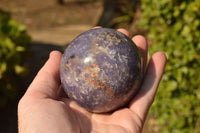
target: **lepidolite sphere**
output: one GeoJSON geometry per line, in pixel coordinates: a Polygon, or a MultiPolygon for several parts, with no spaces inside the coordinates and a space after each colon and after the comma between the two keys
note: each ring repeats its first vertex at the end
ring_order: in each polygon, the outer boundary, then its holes
{"type": "Polygon", "coordinates": [[[130,38],[118,31],[112,29],[106,28],[100,28],[96,29],[92,29],[83,33],[76,38],[69,44],[64,53],[61,63],[60,70],[61,82],[64,89],[69,98],[77,102],[81,106],[85,108],[89,111],[99,113],[112,111],[126,104],[137,93],[141,80],[142,75],[141,70],[141,58],[139,50],[130,38]]]}

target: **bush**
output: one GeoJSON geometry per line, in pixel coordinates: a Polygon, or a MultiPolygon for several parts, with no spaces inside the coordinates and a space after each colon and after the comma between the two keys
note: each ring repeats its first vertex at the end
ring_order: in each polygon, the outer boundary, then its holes
{"type": "Polygon", "coordinates": [[[17,90],[16,84],[14,79],[13,79],[16,75],[19,76],[23,76],[27,71],[27,69],[21,65],[25,57],[26,49],[27,44],[30,42],[30,38],[27,34],[23,25],[18,24],[15,20],[11,19],[11,18],[10,14],[1,10],[0,11],[0,106],[6,105],[5,104],[7,100],[16,96],[17,90]]]}
{"type": "Polygon", "coordinates": [[[164,0],[160,1],[154,0],[141,0],[141,11],[142,13],[141,18],[138,22],[138,27],[145,28],[148,32],[148,38],[151,45],[150,51],[153,52],[162,50],[165,51],[168,58],[167,66],[166,67],[164,76],[159,88],[155,101],[150,111],[150,115],[154,117],[158,120],[156,123],[159,128],[159,132],[164,133],[172,132],[173,133],[179,133],[200,132],[200,0],[164,0]]]}

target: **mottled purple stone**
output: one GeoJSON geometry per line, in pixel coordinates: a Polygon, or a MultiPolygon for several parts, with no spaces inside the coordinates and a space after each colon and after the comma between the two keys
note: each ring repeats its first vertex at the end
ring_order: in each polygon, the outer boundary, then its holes
{"type": "Polygon", "coordinates": [[[81,106],[85,108],[89,111],[99,113],[112,111],[126,104],[136,93],[139,87],[141,80],[142,75],[141,68],[141,58],[140,53],[138,49],[131,39],[122,33],[112,29],[104,28],[99,28],[97,29],[92,29],[83,33],[73,40],[68,46],[65,51],[61,62],[60,73],[61,78],[61,82],[65,91],[69,98],[77,102],[81,106]]]}

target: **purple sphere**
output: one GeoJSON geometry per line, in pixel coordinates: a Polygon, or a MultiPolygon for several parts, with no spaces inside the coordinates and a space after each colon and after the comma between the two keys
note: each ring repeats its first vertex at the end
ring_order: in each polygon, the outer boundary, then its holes
{"type": "Polygon", "coordinates": [[[118,31],[112,29],[106,28],[98,28],[96,29],[92,29],[83,33],[73,40],[68,46],[65,51],[61,62],[60,71],[61,82],[64,89],[69,98],[77,102],[81,106],[85,108],[89,111],[98,113],[109,112],[119,108],[127,104],[130,100],[137,92],[140,85],[141,80],[142,76],[141,65],[141,56],[139,50],[130,38],[118,31]]]}

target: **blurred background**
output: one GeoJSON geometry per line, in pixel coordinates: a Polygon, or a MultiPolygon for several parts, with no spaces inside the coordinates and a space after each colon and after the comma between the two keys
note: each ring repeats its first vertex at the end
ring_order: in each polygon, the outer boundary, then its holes
{"type": "Polygon", "coordinates": [[[124,28],[128,30],[132,36],[138,34],[142,34],[148,39],[149,47],[149,55],[156,51],[162,51],[166,53],[168,60],[164,75],[153,105],[151,108],[144,127],[143,133],[200,133],[200,0],[164,0],[160,1],[154,0],[42,0],[0,0],[0,133],[17,133],[17,104],[38,71],[48,58],[50,51],[55,50],[63,51],[67,45],[74,38],[81,33],[97,25],[116,29],[119,28],[124,28]]]}

